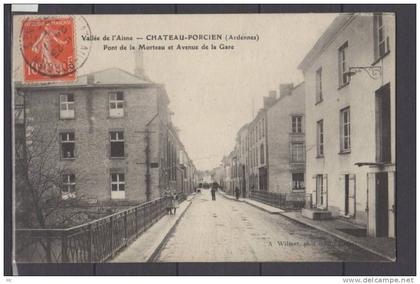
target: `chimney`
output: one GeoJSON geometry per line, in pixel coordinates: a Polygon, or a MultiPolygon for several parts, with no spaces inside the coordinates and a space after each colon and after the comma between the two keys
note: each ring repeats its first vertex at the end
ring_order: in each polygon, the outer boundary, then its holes
{"type": "Polygon", "coordinates": [[[139,50],[135,50],[137,51],[134,51],[134,60],[135,64],[134,69],[134,75],[142,79],[147,80],[147,78],[145,74],[144,68],[143,51],[139,50]]]}
{"type": "Polygon", "coordinates": [[[264,97],[264,108],[269,108],[273,105],[274,105],[277,99],[276,100],[277,92],[275,90],[271,90],[270,92],[269,90],[269,95],[266,97],[264,97]]]}
{"type": "Polygon", "coordinates": [[[95,78],[94,74],[88,74],[87,77],[87,84],[89,85],[93,85],[95,82],[95,78]]]}
{"type": "Polygon", "coordinates": [[[293,83],[289,84],[280,84],[280,99],[284,97],[292,94],[293,87],[294,87],[293,83]]]}

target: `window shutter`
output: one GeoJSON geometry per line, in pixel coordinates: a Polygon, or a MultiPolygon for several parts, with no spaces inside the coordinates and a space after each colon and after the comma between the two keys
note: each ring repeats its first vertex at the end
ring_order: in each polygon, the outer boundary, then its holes
{"type": "Polygon", "coordinates": [[[312,178],[315,185],[315,186],[312,187],[312,193],[316,195],[317,180],[317,175],[313,175],[312,178]]]}
{"type": "Polygon", "coordinates": [[[327,210],[328,208],[328,176],[329,175],[325,174],[323,176],[323,191],[322,193],[324,197],[323,196],[324,202],[323,206],[324,205],[327,210]]]}
{"type": "Polygon", "coordinates": [[[373,27],[374,49],[374,61],[379,57],[378,42],[377,24],[377,15],[374,15],[373,18],[373,27]]]}
{"type": "Polygon", "coordinates": [[[350,174],[349,177],[349,215],[351,216],[355,216],[356,212],[356,175],[354,174],[350,174]]]}

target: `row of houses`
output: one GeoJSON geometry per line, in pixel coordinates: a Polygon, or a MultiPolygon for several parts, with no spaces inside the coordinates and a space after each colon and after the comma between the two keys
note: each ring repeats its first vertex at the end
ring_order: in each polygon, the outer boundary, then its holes
{"type": "Polygon", "coordinates": [[[231,193],[238,187],[246,198],[253,192],[284,193],[288,200],[303,200],[307,204],[301,213],[313,219],[335,217],[366,227],[369,236],[395,238],[395,232],[395,21],[393,16],[382,14],[340,14],[330,25],[303,59],[298,67],[303,73],[304,81],[296,86],[289,84],[280,85],[279,96],[273,90],[264,100],[264,105],[253,120],[238,130],[234,150],[222,159],[220,182],[225,191],[231,193]]]}
{"type": "MultiPolygon", "coordinates": [[[[44,173],[50,168],[62,168],[62,194],[65,199],[81,194],[91,201],[144,202],[163,196],[166,189],[188,194],[194,191],[196,169],[179,137],[177,128],[172,123],[168,96],[163,85],[152,82],[145,76],[142,64],[142,53],[135,53],[136,68],[133,74],[117,68],[111,68],[81,76],[72,82],[62,82],[58,81],[35,84],[15,83],[15,140],[17,165],[22,158],[25,162],[32,162],[30,166],[34,168],[42,164],[44,173]],[[32,156],[38,159],[31,161],[32,156]]],[[[19,180],[19,170],[14,179],[19,180]]],[[[35,174],[34,170],[28,169],[30,173],[35,174]]]]}

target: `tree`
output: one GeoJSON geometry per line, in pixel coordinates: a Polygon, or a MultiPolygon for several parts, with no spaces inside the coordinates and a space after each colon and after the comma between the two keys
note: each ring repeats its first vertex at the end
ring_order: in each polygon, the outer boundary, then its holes
{"type": "MultiPolygon", "coordinates": [[[[15,202],[15,228],[36,228],[40,229],[65,228],[88,220],[93,211],[86,204],[86,197],[73,186],[62,179],[69,176],[69,171],[60,160],[58,124],[42,114],[37,113],[35,118],[29,116],[29,111],[23,102],[23,107],[16,107],[15,112],[15,157],[14,162],[15,174],[14,178],[15,184],[14,198],[15,202]],[[20,112],[20,117],[16,116],[20,112]]],[[[51,250],[51,241],[48,237],[40,240],[40,246],[44,249],[47,263],[52,261],[51,250]]],[[[16,243],[17,248],[27,249],[29,245],[24,243],[16,243]]],[[[79,172],[76,181],[81,183],[84,178],[79,172]]]]}

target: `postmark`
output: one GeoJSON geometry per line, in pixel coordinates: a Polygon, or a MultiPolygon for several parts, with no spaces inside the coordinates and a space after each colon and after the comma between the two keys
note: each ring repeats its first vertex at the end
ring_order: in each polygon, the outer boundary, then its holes
{"type": "Polygon", "coordinates": [[[61,16],[59,17],[44,17],[26,18],[22,23],[20,38],[20,47],[24,62],[24,78],[25,82],[55,81],[72,81],[76,79],[77,71],[86,61],[90,52],[91,47],[91,43],[86,43],[81,40],[81,35],[91,35],[90,28],[86,20],[81,16],[61,16]]]}

